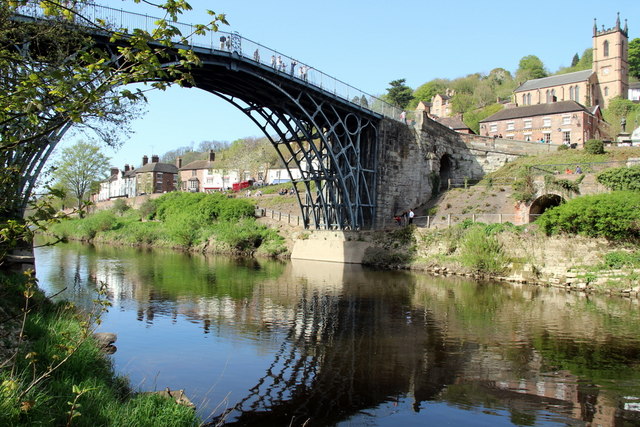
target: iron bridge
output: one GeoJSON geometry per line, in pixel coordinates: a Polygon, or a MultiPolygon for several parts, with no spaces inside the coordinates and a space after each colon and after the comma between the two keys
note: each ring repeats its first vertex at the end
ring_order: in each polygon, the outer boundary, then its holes
{"type": "MultiPolygon", "coordinates": [[[[400,120],[402,111],[385,102],[279,52],[242,37],[238,33],[216,32],[207,36],[194,36],[188,39],[188,46],[183,40],[174,47],[192,49],[201,59],[204,65],[191,71],[196,87],[216,95],[230,103],[249,117],[261,130],[275,148],[294,185],[305,228],[351,230],[373,228],[376,208],[377,143],[379,136],[379,124],[384,117],[400,120]],[[295,178],[292,170],[300,170],[301,178],[295,178]]],[[[157,19],[92,4],[86,15],[101,19],[117,28],[136,28],[147,29],[157,19]]],[[[115,47],[105,36],[95,35],[97,42],[115,51],[115,47]]],[[[191,25],[173,23],[185,34],[193,34],[191,25]]],[[[30,16],[39,20],[43,16],[30,16]]]]}

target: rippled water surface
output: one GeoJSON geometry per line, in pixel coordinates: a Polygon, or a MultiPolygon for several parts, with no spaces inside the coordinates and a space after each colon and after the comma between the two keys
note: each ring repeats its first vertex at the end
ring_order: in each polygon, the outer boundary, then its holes
{"type": "Polygon", "coordinates": [[[41,287],[51,296],[65,289],[60,295],[88,308],[102,283],[112,304],[99,330],[117,333],[117,352],[111,356],[117,373],[128,376],[136,390],[185,389],[203,420],[226,425],[284,426],[511,425],[640,425],[640,315],[637,301],[613,298],[587,297],[550,289],[435,277],[418,273],[374,271],[357,266],[304,261],[239,260],[177,253],[67,244],[36,250],[37,272],[41,287]]]}

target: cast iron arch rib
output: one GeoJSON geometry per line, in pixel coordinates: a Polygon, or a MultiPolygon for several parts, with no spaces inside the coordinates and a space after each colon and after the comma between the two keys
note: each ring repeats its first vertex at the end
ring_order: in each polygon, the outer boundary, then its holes
{"type": "MultiPolygon", "coordinates": [[[[296,192],[305,227],[314,227],[320,229],[356,229],[372,227],[375,210],[374,198],[377,122],[356,109],[351,111],[323,94],[318,94],[304,85],[275,79],[236,65],[222,68],[236,71],[227,79],[203,71],[195,75],[196,86],[228,101],[251,119],[271,142],[288,171],[293,183],[302,182],[306,191],[305,195],[296,192]],[[293,179],[293,168],[301,170],[301,179],[293,179]]],[[[219,64],[215,64],[207,64],[218,69],[219,64]]]]}

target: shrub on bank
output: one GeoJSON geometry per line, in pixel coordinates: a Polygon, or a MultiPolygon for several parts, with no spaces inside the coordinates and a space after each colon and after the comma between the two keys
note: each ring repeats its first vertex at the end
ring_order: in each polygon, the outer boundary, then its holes
{"type": "Polygon", "coordinates": [[[143,211],[130,209],[121,214],[121,209],[100,211],[85,218],[65,221],[52,228],[53,233],[65,238],[103,242],[115,242],[131,245],[145,245],[163,247],[180,247],[189,248],[204,244],[210,240],[219,241],[227,251],[249,254],[256,252],[273,257],[287,251],[283,240],[276,232],[258,224],[254,219],[255,209],[253,204],[245,199],[229,198],[222,194],[184,193],[170,193],[143,205],[143,211]],[[157,220],[144,222],[139,219],[151,216],[157,220]]]}
{"type": "Polygon", "coordinates": [[[172,217],[187,215],[204,224],[213,220],[236,220],[246,217],[253,217],[255,213],[255,207],[251,202],[245,199],[230,198],[223,194],[219,193],[210,194],[202,193],[195,193],[173,192],[156,199],[155,219],[162,221],[166,221],[172,217]]]}
{"type": "Polygon", "coordinates": [[[544,212],[536,222],[547,235],[564,233],[585,235],[591,237],[603,237],[609,239],[634,240],[640,238],[640,192],[621,191],[611,193],[579,197],[559,206],[544,212]]]}
{"type": "Polygon", "coordinates": [[[624,167],[608,169],[600,173],[596,176],[596,180],[601,184],[610,189],[616,191],[640,191],[640,166],[634,166],[632,167],[624,167]]]}
{"type": "Polygon", "coordinates": [[[585,142],[584,148],[587,153],[596,155],[599,154],[604,154],[605,152],[604,148],[604,144],[602,140],[594,139],[590,139],[585,142]]]}
{"type": "Polygon", "coordinates": [[[493,274],[499,274],[504,270],[508,262],[508,258],[504,252],[503,247],[496,237],[494,230],[489,231],[484,224],[479,224],[469,228],[462,240],[460,257],[462,264],[480,273],[493,274]]]}

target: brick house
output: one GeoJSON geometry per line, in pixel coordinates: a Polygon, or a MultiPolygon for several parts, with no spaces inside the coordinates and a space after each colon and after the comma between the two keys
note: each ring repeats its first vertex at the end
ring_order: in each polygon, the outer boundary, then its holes
{"type": "Polygon", "coordinates": [[[600,107],[598,106],[588,108],[574,101],[563,101],[559,102],[504,109],[495,114],[480,121],[480,134],[484,136],[499,137],[524,141],[541,141],[557,145],[564,144],[573,144],[577,147],[582,147],[587,140],[600,138],[606,134],[606,124],[603,122],[600,107]]]}
{"type": "Polygon", "coordinates": [[[429,114],[433,117],[451,117],[451,99],[453,95],[453,91],[449,90],[444,94],[437,94],[432,97],[429,114]]]}
{"type": "Polygon", "coordinates": [[[460,117],[456,116],[457,117],[450,117],[434,118],[434,120],[443,125],[459,133],[474,134],[475,132],[466,125],[460,117]]]}
{"type": "Polygon", "coordinates": [[[231,188],[233,184],[240,182],[240,174],[238,170],[225,168],[215,158],[215,153],[210,151],[206,160],[198,160],[191,162],[186,165],[182,166],[182,158],[178,157],[176,161],[176,166],[179,170],[178,182],[180,191],[199,192],[211,192],[231,188]]]}
{"type": "Polygon", "coordinates": [[[153,155],[149,163],[146,154],[142,160],[142,166],[135,170],[136,182],[136,190],[138,195],[142,194],[163,193],[175,191],[178,177],[178,169],[175,165],[159,162],[159,156],[153,155]]]}

